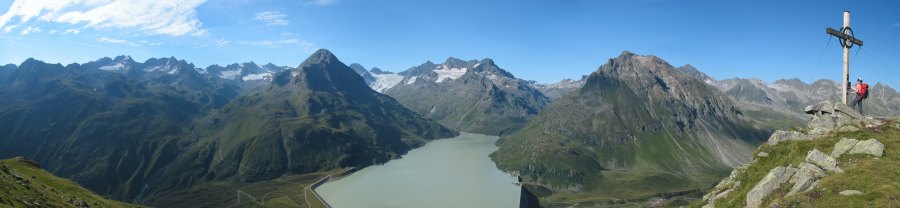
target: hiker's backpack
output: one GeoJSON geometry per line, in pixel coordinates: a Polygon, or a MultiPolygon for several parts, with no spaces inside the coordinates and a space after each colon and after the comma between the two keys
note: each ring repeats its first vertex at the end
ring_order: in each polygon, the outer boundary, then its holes
{"type": "Polygon", "coordinates": [[[863,98],[867,98],[868,96],[868,85],[864,83],[860,85],[860,89],[858,91],[860,95],[863,98]]]}

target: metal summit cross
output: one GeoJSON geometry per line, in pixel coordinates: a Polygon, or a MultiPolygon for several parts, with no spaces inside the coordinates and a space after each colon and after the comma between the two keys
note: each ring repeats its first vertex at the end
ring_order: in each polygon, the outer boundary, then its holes
{"type": "Polygon", "coordinates": [[[848,99],[849,77],[849,49],[855,45],[863,46],[863,41],[855,38],[852,30],[850,27],[850,11],[844,11],[843,16],[843,26],[840,31],[830,28],[826,28],[826,33],[830,35],[838,37],[842,47],[843,47],[843,76],[842,83],[847,84],[842,88],[842,100],[844,104],[848,104],[848,99]]]}

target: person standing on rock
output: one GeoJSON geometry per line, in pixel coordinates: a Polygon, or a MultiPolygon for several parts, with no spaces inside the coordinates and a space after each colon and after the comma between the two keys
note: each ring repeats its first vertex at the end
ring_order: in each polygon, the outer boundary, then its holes
{"type": "Polygon", "coordinates": [[[862,101],[867,98],[868,94],[868,85],[864,83],[862,79],[858,77],[856,86],[854,87],[852,92],[856,95],[855,99],[851,102],[851,107],[855,110],[857,110],[860,114],[864,114],[863,112],[862,101]]]}

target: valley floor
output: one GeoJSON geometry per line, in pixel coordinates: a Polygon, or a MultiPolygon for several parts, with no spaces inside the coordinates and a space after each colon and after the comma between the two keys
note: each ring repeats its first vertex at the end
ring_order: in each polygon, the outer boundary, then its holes
{"type": "Polygon", "coordinates": [[[310,188],[315,183],[330,175],[344,173],[345,169],[335,169],[327,171],[306,174],[283,176],[273,180],[233,185],[225,183],[207,183],[196,186],[188,190],[176,193],[172,193],[161,197],[154,206],[161,207],[266,207],[307,208],[324,208],[328,207],[320,199],[316,197],[310,188]]]}

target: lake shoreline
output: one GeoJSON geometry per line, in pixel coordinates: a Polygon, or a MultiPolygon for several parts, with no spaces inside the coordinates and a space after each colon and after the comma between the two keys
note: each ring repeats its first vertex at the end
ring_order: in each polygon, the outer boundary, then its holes
{"type": "Polygon", "coordinates": [[[339,177],[329,177],[310,189],[330,207],[419,207],[424,206],[433,207],[437,206],[456,207],[460,206],[517,207],[521,197],[521,188],[518,178],[500,170],[488,155],[497,150],[495,143],[499,137],[461,132],[457,137],[433,140],[398,159],[392,160],[380,165],[370,166],[352,171],[339,177]],[[509,198],[509,200],[497,200],[497,199],[509,198]]]}

